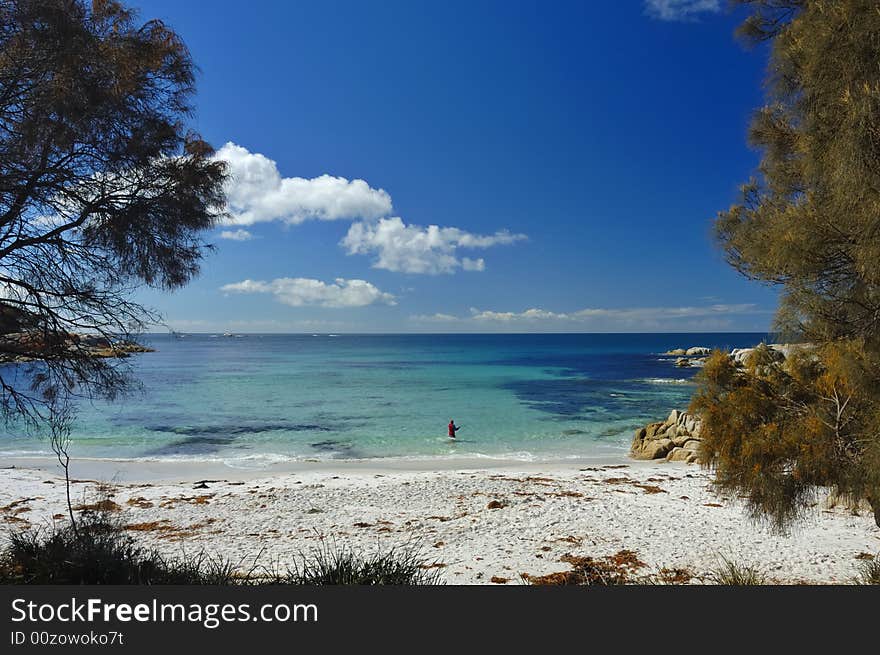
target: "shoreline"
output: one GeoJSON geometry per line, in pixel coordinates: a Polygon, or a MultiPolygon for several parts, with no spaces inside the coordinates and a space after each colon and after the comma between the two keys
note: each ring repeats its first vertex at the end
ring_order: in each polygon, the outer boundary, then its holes
{"type": "MultiPolygon", "coordinates": [[[[95,503],[103,485],[120,520],[138,541],[172,555],[203,550],[249,568],[255,559],[283,568],[326,543],[366,553],[415,543],[448,584],[521,584],[520,574],[539,576],[569,570],[565,557],[606,557],[627,549],[646,565],[641,573],[656,573],[663,569],[686,569],[699,583],[726,559],[757,568],[773,583],[849,583],[857,573],[860,557],[880,551],[880,532],[869,513],[818,504],[788,535],[778,535],[749,519],[739,499],[716,495],[711,486],[711,474],[694,465],[618,458],[612,463],[589,460],[554,462],[471,462],[467,469],[462,461],[444,462],[443,469],[425,460],[398,462],[394,469],[367,461],[302,462],[284,471],[184,469],[178,467],[138,470],[140,480],[123,480],[118,462],[87,470],[82,460],[74,461],[72,492],[75,504],[95,503]],[[89,475],[116,471],[117,476],[89,475]]],[[[0,468],[0,522],[13,529],[38,528],[65,521],[64,480],[46,458],[28,469],[20,459],[14,468],[0,468]]]]}
{"type": "MultiPolygon", "coordinates": [[[[649,467],[653,462],[633,460],[623,452],[619,455],[604,455],[526,460],[512,458],[481,456],[425,456],[349,459],[290,459],[252,467],[231,465],[219,460],[182,460],[131,458],[70,458],[70,478],[129,484],[189,482],[220,476],[233,481],[248,480],[279,475],[316,473],[327,474],[352,473],[376,474],[389,473],[418,473],[516,469],[528,472],[570,467],[630,465],[634,467],[649,467]]],[[[64,476],[55,456],[4,456],[1,470],[31,470],[64,476]]]]}

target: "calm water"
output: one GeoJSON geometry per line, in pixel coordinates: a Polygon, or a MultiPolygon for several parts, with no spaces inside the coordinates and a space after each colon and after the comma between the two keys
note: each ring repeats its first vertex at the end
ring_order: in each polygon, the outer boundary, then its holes
{"type": "MultiPolygon", "coordinates": [[[[255,466],[285,458],[362,458],[412,456],[479,456],[533,459],[625,453],[635,427],[665,416],[671,408],[685,406],[691,394],[694,370],[674,368],[674,359],[660,354],[671,348],[696,345],[731,348],[755,345],[765,334],[714,334],[538,335],[280,335],[150,337],[146,341],[158,351],[131,357],[132,369],[144,389],[117,403],[82,404],[74,432],[72,452],[77,457],[133,457],[217,460],[233,465],[255,466]],[[451,417],[462,427],[457,443],[446,439],[446,425],[451,417]]],[[[0,440],[0,455],[48,453],[45,443],[28,439],[7,428],[0,440]]]]}

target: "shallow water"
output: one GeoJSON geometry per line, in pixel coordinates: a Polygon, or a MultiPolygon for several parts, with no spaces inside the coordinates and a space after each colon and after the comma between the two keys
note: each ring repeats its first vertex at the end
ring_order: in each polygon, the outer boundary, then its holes
{"type": "MultiPolygon", "coordinates": [[[[688,404],[695,369],[677,369],[665,350],[696,345],[727,348],[755,345],[765,334],[713,334],[447,335],[245,335],[234,337],[191,335],[179,339],[154,334],[144,340],[158,351],[134,356],[128,362],[143,389],[116,403],[82,403],[74,430],[72,452],[79,457],[175,459],[219,461],[249,468],[289,459],[468,456],[532,460],[565,457],[604,456],[626,452],[634,429],[688,404]],[[446,438],[446,426],[451,417],[463,427],[455,443],[446,438]]],[[[6,427],[0,437],[0,456],[49,453],[47,444],[6,427]]]]}

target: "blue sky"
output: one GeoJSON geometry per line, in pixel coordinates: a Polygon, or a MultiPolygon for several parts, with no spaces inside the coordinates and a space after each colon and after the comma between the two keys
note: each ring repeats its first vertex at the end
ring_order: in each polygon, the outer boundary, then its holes
{"type": "Polygon", "coordinates": [[[732,35],[742,15],[725,12],[715,0],[622,0],[618,2],[321,2],[275,1],[192,3],[167,0],[140,0],[141,18],[162,18],[184,38],[200,68],[195,126],[231,166],[230,222],[209,235],[217,250],[206,258],[200,278],[173,294],[144,291],[139,298],[160,311],[173,329],[187,332],[710,331],[767,329],[775,302],[774,291],[743,279],[727,266],[711,239],[711,218],[736,200],[738,186],[753,173],[759,156],[744,144],[749,115],[761,102],[766,52],[745,50],[732,35]]]}

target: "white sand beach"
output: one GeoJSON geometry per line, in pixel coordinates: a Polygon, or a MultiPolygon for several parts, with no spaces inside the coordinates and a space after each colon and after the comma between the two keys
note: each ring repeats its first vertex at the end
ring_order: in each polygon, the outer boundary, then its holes
{"type": "MultiPolygon", "coordinates": [[[[442,581],[451,584],[520,584],[520,574],[541,575],[570,569],[560,558],[566,555],[603,557],[624,549],[634,551],[649,573],[665,568],[687,568],[699,582],[724,559],[753,566],[778,583],[845,583],[851,581],[863,556],[880,552],[880,531],[869,514],[821,502],[787,535],[779,535],[749,520],[739,500],[717,496],[710,487],[710,474],[691,464],[576,460],[538,464],[481,461],[305,462],[269,471],[244,472],[220,466],[207,467],[155,462],[74,461],[74,504],[94,502],[99,483],[112,483],[111,495],[121,518],[136,537],[171,554],[205,549],[250,567],[254,559],[281,566],[327,541],[365,551],[417,542],[426,558],[442,569],[442,581]]],[[[4,461],[0,476],[0,521],[13,530],[65,521],[64,485],[57,465],[46,459],[4,461]]]]}

